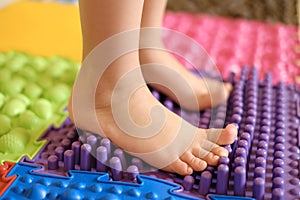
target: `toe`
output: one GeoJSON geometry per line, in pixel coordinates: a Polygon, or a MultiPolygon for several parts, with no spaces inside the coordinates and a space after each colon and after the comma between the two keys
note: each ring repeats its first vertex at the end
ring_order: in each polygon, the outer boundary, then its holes
{"type": "Polygon", "coordinates": [[[218,164],[220,158],[219,156],[214,154],[215,153],[209,152],[206,156],[202,158],[203,160],[207,162],[208,165],[215,166],[218,164]]]}
{"type": "Polygon", "coordinates": [[[223,147],[217,147],[213,149],[212,152],[213,153],[218,156],[223,157],[221,156],[228,157],[228,150],[223,147]]]}
{"type": "Polygon", "coordinates": [[[176,161],[164,168],[161,170],[165,170],[165,171],[177,173],[184,176],[185,175],[189,175],[193,173],[193,169],[185,162],[180,159],[177,159],[176,161]]]}
{"type": "Polygon", "coordinates": [[[231,124],[228,124],[225,129],[208,129],[207,132],[207,138],[212,142],[217,144],[222,145],[232,144],[235,140],[237,136],[237,129],[235,125],[231,124]]]}
{"type": "Polygon", "coordinates": [[[193,154],[194,156],[199,158],[204,161],[209,165],[216,166],[218,162],[220,157],[212,152],[210,151],[205,150],[207,149],[201,148],[195,151],[194,149],[193,154]]]}
{"type": "Polygon", "coordinates": [[[189,163],[187,164],[192,167],[194,171],[202,171],[207,167],[207,163],[203,160],[195,156],[192,153],[188,152],[184,154],[181,157],[182,161],[187,162],[185,163],[189,163]]]}

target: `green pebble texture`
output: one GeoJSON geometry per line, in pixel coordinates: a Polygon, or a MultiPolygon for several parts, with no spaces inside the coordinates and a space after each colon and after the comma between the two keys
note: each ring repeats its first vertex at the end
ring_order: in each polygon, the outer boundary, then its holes
{"type": "Polygon", "coordinates": [[[52,57],[45,57],[30,55],[20,52],[10,51],[12,52],[0,53],[0,146],[0,164],[5,161],[18,162],[23,156],[27,156],[30,160],[34,158],[47,141],[37,141],[40,137],[51,125],[60,126],[69,114],[65,110],[71,90],[73,84],[80,66],[79,63],[68,59],[56,56],[52,57]]]}

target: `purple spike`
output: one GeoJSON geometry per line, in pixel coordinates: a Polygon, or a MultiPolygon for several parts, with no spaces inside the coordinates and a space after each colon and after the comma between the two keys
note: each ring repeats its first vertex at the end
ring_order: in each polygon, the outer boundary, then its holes
{"type": "Polygon", "coordinates": [[[123,178],[122,165],[120,159],[117,157],[112,157],[109,162],[111,168],[112,176],[113,180],[118,181],[119,181],[123,178]]]}
{"type": "Polygon", "coordinates": [[[190,191],[194,188],[193,187],[195,180],[193,176],[185,176],[183,180],[183,183],[182,184],[185,190],[188,191],[190,191]]]}
{"type": "Polygon", "coordinates": [[[239,166],[235,168],[234,173],[234,195],[240,196],[244,196],[245,194],[246,177],[246,171],[244,167],[239,166]]]}
{"type": "Polygon", "coordinates": [[[217,194],[226,194],[228,185],[229,173],[229,169],[228,165],[222,164],[218,166],[217,175],[217,183],[216,188],[217,194]]]}
{"type": "Polygon", "coordinates": [[[242,166],[240,167],[245,167],[246,165],[246,161],[244,157],[236,157],[234,160],[234,166],[237,167],[242,166]]]}
{"type": "Polygon", "coordinates": [[[274,190],[273,188],[272,195],[272,200],[284,200],[284,190],[280,188],[275,188],[274,190]]]}
{"type": "Polygon", "coordinates": [[[137,166],[140,171],[144,170],[143,169],[143,161],[141,159],[137,158],[134,157],[133,159],[132,157],[131,164],[137,166]]]}
{"type": "Polygon", "coordinates": [[[66,152],[65,150],[64,157],[64,171],[66,172],[70,170],[73,170],[75,166],[74,161],[74,152],[71,150],[67,150],[66,152]]]}
{"type": "Polygon", "coordinates": [[[48,169],[51,170],[57,170],[58,166],[58,157],[55,155],[51,155],[50,157],[49,155],[47,162],[48,160],[48,169]]]}
{"type": "Polygon", "coordinates": [[[71,140],[70,140],[66,138],[67,139],[63,139],[61,142],[61,145],[64,149],[65,150],[69,149],[71,145],[71,140]]]}
{"type": "Polygon", "coordinates": [[[256,167],[254,171],[254,178],[259,178],[257,177],[264,178],[265,178],[266,171],[265,168],[261,167],[256,167]]]}
{"type": "Polygon", "coordinates": [[[95,156],[96,152],[97,144],[98,140],[96,136],[95,135],[91,135],[87,137],[87,145],[88,143],[91,147],[91,168],[95,168],[96,166],[96,154],[95,156]]]}
{"type": "Polygon", "coordinates": [[[100,145],[106,147],[108,155],[109,158],[112,152],[111,151],[111,141],[107,138],[103,138],[100,143],[100,145]]]}
{"type": "Polygon", "coordinates": [[[90,154],[91,150],[91,146],[88,144],[84,144],[81,146],[80,163],[80,169],[83,170],[90,170],[91,168],[91,156],[90,154]]]}
{"type": "Polygon", "coordinates": [[[72,143],[72,150],[74,153],[74,162],[75,164],[79,164],[80,158],[80,149],[81,145],[79,141],[76,141],[72,143]]]}
{"type": "Polygon", "coordinates": [[[108,155],[106,147],[102,146],[101,146],[97,148],[96,153],[96,170],[99,171],[105,172],[107,169],[107,167],[108,155]]]}
{"type": "Polygon", "coordinates": [[[212,179],[212,175],[209,171],[205,171],[203,172],[202,173],[200,178],[199,187],[199,191],[198,189],[199,194],[205,196],[209,191],[211,184],[212,179]]]}
{"type": "Polygon", "coordinates": [[[114,156],[118,157],[120,159],[122,166],[123,169],[126,169],[127,167],[127,165],[125,155],[123,151],[124,150],[122,150],[118,148],[119,149],[115,149],[114,154],[114,156]]]}
{"type": "Polygon", "coordinates": [[[132,165],[127,168],[128,178],[130,180],[136,180],[136,178],[139,173],[138,167],[134,165],[132,165]]]}
{"type": "Polygon", "coordinates": [[[273,189],[278,188],[279,188],[283,189],[284,187],[284,179],[280,177],[275,177],[272,182],[273,183],[272,187],[273,189]]]}
{"type": "Polygon", "coordinates": [[[59,161],[63,161],[63,158],[64,148],[60,146],[55,149],[55,154],[57,157],[59,161]]]}

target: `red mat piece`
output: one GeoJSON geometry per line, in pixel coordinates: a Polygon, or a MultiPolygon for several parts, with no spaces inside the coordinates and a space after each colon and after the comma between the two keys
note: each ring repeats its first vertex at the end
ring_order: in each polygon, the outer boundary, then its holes
{"type": "Polygon", "coordinates": [[[10,170],[14,167],[15,163],[8,162],[4,162],[4,164],[0,166],[0,198],[3,195],[6,190],[7,190],[17,177],[18,176],[12,176],[8,178],[6,178],[6,177],[10,170]]]}

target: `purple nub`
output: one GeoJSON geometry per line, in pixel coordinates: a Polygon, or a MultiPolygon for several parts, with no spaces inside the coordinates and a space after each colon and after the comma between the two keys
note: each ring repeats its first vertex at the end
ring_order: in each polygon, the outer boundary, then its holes
{"type": "Polygon", "coordinates": [[[105,146],[107,150],[109,156],[111,153],[111,141],[107,138],[103,138],[100,143],[102,145],[100,146],[105,146]]]}
{"type": "Polygon", "coordinates": [[[139,173],[138,167],[134,165],[132,165],[127,168],[128,178],[130,180],[135,180],[137,176],[139,173]]]}
{"type": "Polygon", "coordinates": [[[248,150],[248,147],[249,143],[245,140],[241,139],[243,140],[239,140],[238,143],[238,147],[244,148],[244,149],[248,150]]]}
{"type": "Polygon", "coordinates": [[[64,148],[60,146],[55,149],[55,154],[57,157],[59,161],[63,161],[63,158],[64,148]]]}
{"type": "Polygon", "coordinates": [[[97,159],[96,163],[96,167],[97,171],[106,171],[106,166],[108,159],[108,153],[106,147],[102,146],[101,146],[97,148],[96,153],[96,159],[97,159]]]}
{"type": "Polygon", "coordinates": [[[113,169],[115,169],[121,171],[122,169],[122,167],[120,159],[117,157],[112,157],[109,162],[110,163],[110,167],[113,169]]]}
{"type": "Polygon", "coordinates": [[[285,149],[285,145],[281,143],[277,143],[277,145],[276,143],[274,147],[275,151],[284,151],[285,149]]]}
{"type": "Polygon", "coordinates": [[[87,143],[93,148],[95,148],[95,146],[97,143],[97,137],[95,135],[91,135],[87,137],[87,143]]]}
{"type": "Polygon", "coordinates": [[[122,166],[123,169],[127,168],[127,165],[125,156],[123,150],[122,150],[118,148],[119,149],[115,149],[114,154],[114,156],[118,157],[120,159],[122,166]]]}
{"type": "Polygon", "coordinates": [[[295,146],[293,146],[289,148],[290,151],[297,154],[300,154],[300,152],[299,147],[295,146]]]}
{"type": "Polygon", "coordinates": [[[219,164],[223,164],[228,165],[230,161],[231,160],[227,157],[223,156],[221,158],[220,156],[219,163],[219,164]]]}
{"type": "Polygon", "coordinates": [[[72,143],[72,150],[74,153],[74,162],[75,164],[79,164],[80,150],[81,145],[79,141],[76,141],[72,143]]]}
{"type": "Polygon", "coordinates": [[[239,147],[236,149],[235,156],[238,157],[242,157],[246,159],[247,155],[246,149],[241,147],[239,147]]]}
{"type": "Polygon", "coordinates": [[[190,191],[194,188],[193,187],[195,180],[193,176],[185,176],[183,180],[183,183],[182,184],[185,190],[188,191],[190,191]]]}
{"type": "Polygon", "coordinates": [[[273,178],[278,177],[279,177],[283,178],[284,176],[284,169],[281,167],[275,167],[273,170],[273,178]]]}
{"type": "Polygon", "coordinates": [[[109,162],[111,168],[112,176],[113,180],[118,181],[122,179],[123,175],[122,169],[122,165],[120,159],[117,157],[112,157],[109,162]]]}
{"type": "Polygon", "coordinates": [[[280,128],[278,129],[276,129],[275,134],[277,136],[285,136],[285,130],[280,128]]]}
{"type": "Polygon", "coordinates": [[[260,129],[261,132],[269,134],[270,132],[270,127],[266,126],[262,126],[260,129]]]}
{"type": "Polygon", "coordinates": [[[248,116],[246,119],[246,123],[248,124],[255,125],[256,122],[256,118],[251,116],[248,116]]]}
{"type": "Polygon", "coordinates": [[[284,160],[277,158],[279,159],[275,159],[273,162],[273,166],[274,168],[277,167],[283,167],[284,165],[284,160]]]}
{"type": "Polygon", "coordinates": [[[90,154],[91,150],[91,146],[88,144],[84,144],[81,146],[80,157],[80,169],[83,170],[90,170],[91,168],[91,156],[90,154]]]}
{"type": "Polygon", "coordinates": [[[264,196],[265,182],[264,178],[261,178],[259,177],[254,179],[253,190],[253,195],[256,200],[263,200],[264,198],[264,196]]]}
{"type": "Polygon", "coordinates": [[[255,160],[255,167],[261,167],[265,168],[266,166],[266,159],[263,157],[257,157],[255,160]]]}
{"type": "Polygon", "coordinates": [[[275,177],[272,182],[273,182],[273,190],[275,188],[279,188],[283,189],[284,187],[284,179],[280,177],[275,177]]]}
{"type": "Polygon", "coordinates": [[[58,157],[56,155],[52,155],[48,157],[48,169],[51,170],[56,170],[58,167],[58,157]]]}
{"type": "Polygon", "coordinates": [[[278,136],[275,138],[275,142],[276,144],[279,143],[284,144],[285,140],[286,139],[282,136],[278,136]]]}
{"type": "Polygon", "coordinates": [[[280,188],[275,188],[274,190],[273,188],[272,195],[272,200],[284,200],[284,190],[280,188]]]}
{"type": "Polygon", "coordinates": [[[299,178],[292,178],[290,181],[291,184],[299,187],[300,186],[300,182],[299,178]]]}
{"type": "Polygon", "coordinates": [[[256,157],[262,157],[266,159],[267,155],[267,151],[264,149],[261,148],[257,150],[256,153],[256,157]]]}
{"type": "Polygon", "coordinates": [[[259,140],[262,141],[270,142],[269,141],[269,135],[265,133],[261,133],[259,136],[259,140]]]}
{"type": "Polygon", "coordinates": [[[203,171],[205,172],[202,172],[199,184],[199,189],[198,191],[200,195],[206,195],[209,191],[210,185],[211,187],[212,176],[211,172],[207,171],[203,171]]]}
{"type": "Polygon", "coordinates": [[[61,146],[66,150],[70,148],[71,144],[71,140],[67,139],[63,139],[61,143],[61,146]]]}
{"type": "Polygon", "coordinates": [[[228,186],[229,173],[229,169],[228,165],[222,164],[218,166],[217,177],[217,184],[216,186],[217,194],[226,194],[228,186]]]}
{"type": "Polygon", "coordinates": [[[261,167],[256,167],[254,171],[254,178],[259,178],[257,177],[264,178],[265,178],[266,171],[265,168],[261,167]]]}
{"type": "Polygon", "coordinates": [[[231,122],[236,123],[240,123],[242,119],[241,115],[239,114],[236,114],[232,115],[232,117],[231,122]]]}
{"type": "Polygon", "coordinates": [[[293,188],[295,189],[291,189],[290,192],[291,194],[298,198],[300,197],[300,190],[297,188],[293,188]]]}
{"type": "Polygon", "coordinates": [[[246,169],[244,167],[238,166],[240,167],[236,167],[234,171],[234,194],[240,196],[244,196],[245,192],[246,178],[246,169]]]}
{"type": "Polygon", "coordinates": [[[143,161],[141,159],[137,158],[132,158],[131,163],[133,165],[137,166],[140,171],[144,170],[143,169],[143,161]]]}
{"type": "Polygon", "coordinates": [[[250,133],[251,134],[255,133],[254,132],[254,126],[252,125],[247,124],[245,127],[245,131],[250,133]]]}
{"type": "Polygon", "coordinates": [[[258,144],[258,149],[261,149],[259,148],[267,150],[268,148],[268,143],[265,141],[260,141],[258,144]]]}
{"type": "Polygon", "coordinates": [[[70,170],[74,169],[75,166],[74,161],[74,152],[71,150],[67,150],[66,152],[65,150],[64,157],[64,171],[66,172],[70,170]]]}

